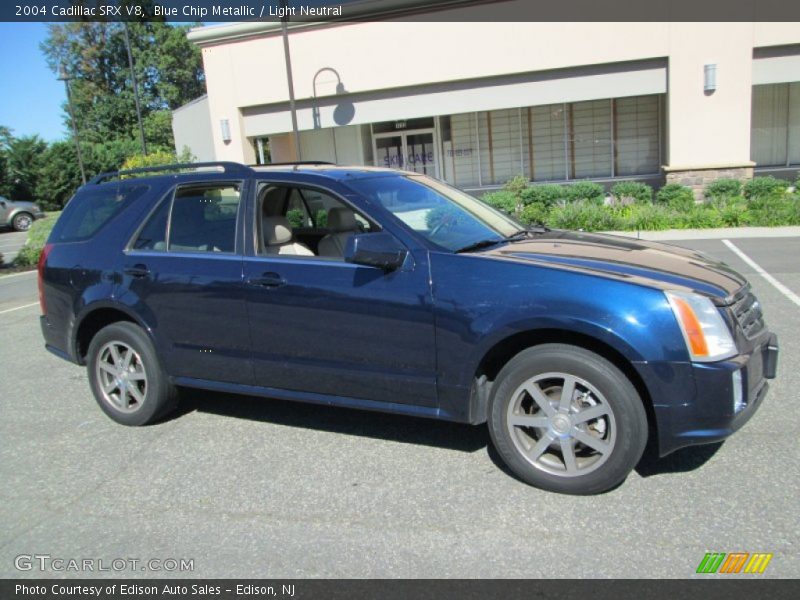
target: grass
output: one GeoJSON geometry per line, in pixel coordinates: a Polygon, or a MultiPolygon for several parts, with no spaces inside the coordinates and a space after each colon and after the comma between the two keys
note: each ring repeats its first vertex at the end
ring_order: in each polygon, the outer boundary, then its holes
{"type": "Polygon", "coordinates": [[[0,274],[6,274],[30,270],[37,266],[40,254],[55,223],[61,213],[60,212],[48,212],[44,218],[34,222],[28,232],[28,237],[25,245],[21,248],[12,265],[5,265],[4,263],[0,269],[0,274]]]}

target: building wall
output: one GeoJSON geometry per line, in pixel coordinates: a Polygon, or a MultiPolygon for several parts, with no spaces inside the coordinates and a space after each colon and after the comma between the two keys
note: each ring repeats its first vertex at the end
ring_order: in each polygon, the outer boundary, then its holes
{"type": "MultiPolygon", "coordinates": [[[[303,158],[328,156],[335,138],[339,163],[346,157],[367,161],[369,125],[378,121],[444,115],[451,116],[454,136],[473,128],[483,136],[480,119],[492,113],[495,136],[527,128],[528,108],[580,101],[580,110],[602,112],[611,100],[665,94],[659,141],[659,159],[668,179],[700,185],[722,174],[752,175],[751,106],[754,80],[767,77],[800,82],[798,49],[758,67],[753,50],[800,44],[800,27],[795,23],[422,23],[385,21],[298,28],[289,34],[303,158]],[[713,93],[704,91],[703,73],[705,64],[716,64],[717,85],[713,93]],[[334,110],[350,103],[349,127],[341,127],[334,110]]],[[[293,140],[279,137],[291,130],[282,40],[279,30],[265,28],[242,38],[225,39],[238,25],[225,25],[189,34],[201,44],[209,94],[209,108],[212,125],[225,118],[231,122],[232,141],[223,144],[218,126],[212,126],[216,158],[255,162],[251,137],[271,136],[274,159],[294,157],[293,140]]],[[[525,144],[504,147],[510,174],[514,165],[529,163],[529,150],[525,144]]],[[[442,165],[443,173],[479,169],[483,180],[497,180],[477,154],[474,165],[442,165]]],[[[592,178],[594,169],[605,172],[605,167],[586,163],[572,174],[592,178]]],[[[597,130],[598,116],[590,133],[608,140],[610,133],[597,130]]],[[[613,155],[598,147],[595,163],[613,155]]],[[[542,137],[548,133],[538,128],[531,135],[542,137]]],[[[489,139],[478,139],[485,152],[489,139]]],[[[631,109],[619,100],[616,108],[631,109]]]]}
{"type": "Polygon", "coordinates": [[[208,96],[204,96],[173,111],[172,120],[172,126],[176,149],[179,155],[186,147],[190,150],[198,162],[213,161],[216,155],[215,142],[212,135],[208,96]]]}

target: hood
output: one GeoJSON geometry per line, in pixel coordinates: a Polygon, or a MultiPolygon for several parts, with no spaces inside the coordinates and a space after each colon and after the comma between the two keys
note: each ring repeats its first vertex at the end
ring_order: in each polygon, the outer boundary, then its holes
{"type": "Polygon", "coordinates": [[[489,258],[580,272],[596,276],[625,281],[654,288],[693,291],[708,296],[719,306],[732,303],[736,294],[746,285],[746,279],[722,262],[699,252],[667,244],[639,240],[618,236],[568,231],[552,230],[537,235],[533,238],[492,247],[477,254],[489,258]]]}

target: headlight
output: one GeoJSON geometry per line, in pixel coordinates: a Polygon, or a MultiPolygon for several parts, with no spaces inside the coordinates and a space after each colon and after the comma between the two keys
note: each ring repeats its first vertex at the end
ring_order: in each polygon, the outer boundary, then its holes
{"type": "Polygon", "coordinates": [[[710,362],[726,359],[736,354],[737,350],[730,331],[721,315],[709,298],[693,293],[674,291],[667,291],[665,293],[680,327],[692,361],[703,362],[710,362]]]}

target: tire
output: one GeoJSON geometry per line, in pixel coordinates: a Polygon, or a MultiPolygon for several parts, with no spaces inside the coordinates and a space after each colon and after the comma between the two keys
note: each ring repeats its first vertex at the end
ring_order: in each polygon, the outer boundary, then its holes
{"type": "Polygon", "coordinates": [[[25,212],[21,212],[14,216],[12,222],[12,226],[15,231],[22,232],[29,230],[35,218],[30,214],[25,212]]]}
{"type": "Polygon", "coordinates": [[[615,366],[601,356],[580,347],[560,344],[543,344],[518,353],[499,373],[490,398],[488,425],[493,444],[507,466],[526,483],[553,492],[582,495],[596,494],[612,489],[623,481],[641,458],[647,441],[648,423],[642,400],[630,380],[615,366]],[[565,396],[566,403],[561,407],[564,388],[573,390],[565,396]]]}
{"type": "Polygon", "coordinates": [[[130,426],[140,426],[154,422],[175,408],[177,401],[177,392],[159,362],[154,348],[149,338],[139,326],[129,322],[117,322],[103,328],[93,338],[89,346],[87,358],[87,371],[91,388],[96,400],[104,412],[116,422],[130,426]]]}

